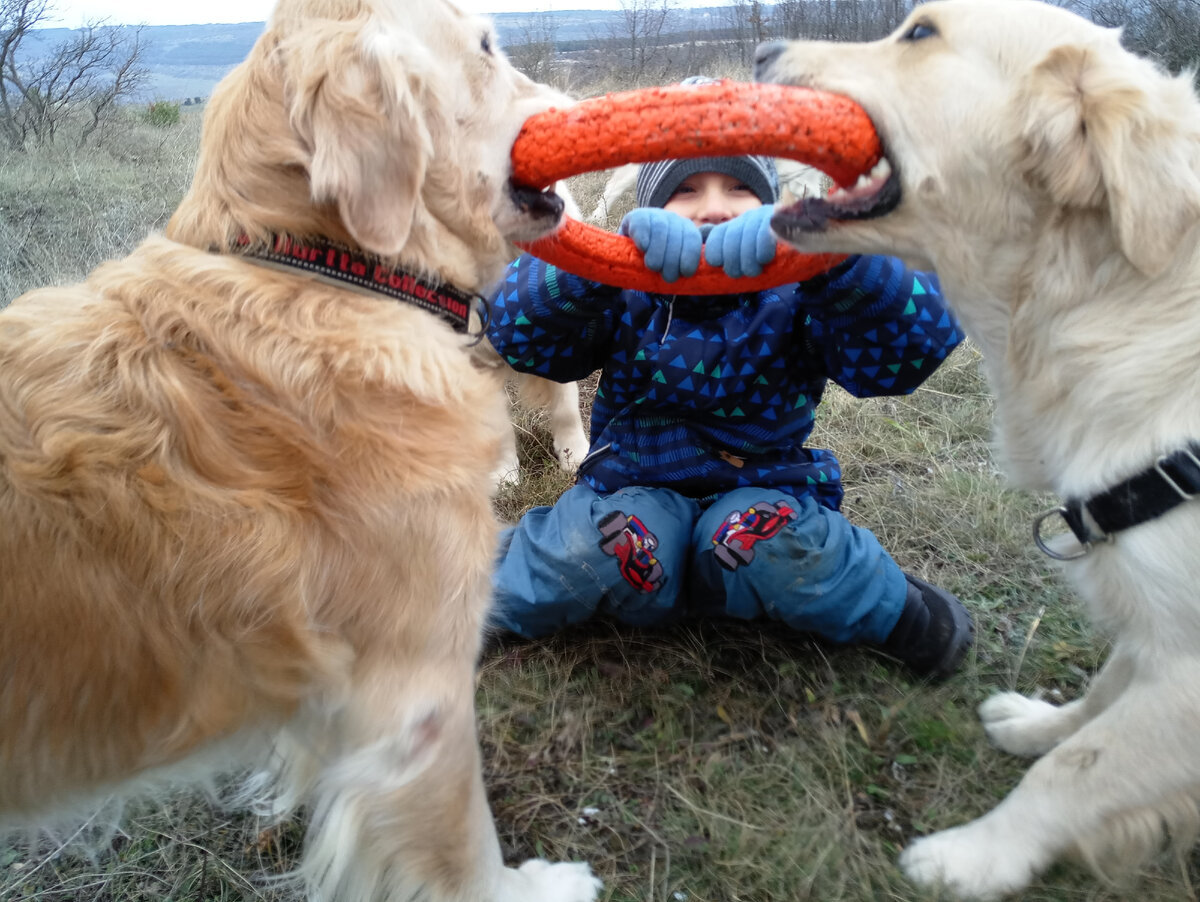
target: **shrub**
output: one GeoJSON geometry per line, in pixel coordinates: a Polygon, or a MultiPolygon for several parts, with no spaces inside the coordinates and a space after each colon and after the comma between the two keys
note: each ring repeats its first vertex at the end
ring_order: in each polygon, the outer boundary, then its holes
{"type": "Polygon", "coordinates": [[[181,114],[179,102],[159,101],[150,102],[147,108],[145,116],[147,122],[157,127],[166,128],[176,125],[180,122],[181,114]]]}

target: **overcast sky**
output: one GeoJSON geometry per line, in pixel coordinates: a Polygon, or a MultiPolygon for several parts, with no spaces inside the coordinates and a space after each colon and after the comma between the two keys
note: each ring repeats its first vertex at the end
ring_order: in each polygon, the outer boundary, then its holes
{"type": "MultiPolygon", "coordinates": [[[[77,27],[85,21],[103,19],[112,24],[146,24],[151,25],[229,23],[266,21],[274,0],[207,0],[198,4],[181,0],[50,0],[57,14],[53,20],[47,20],[46,25],[77,27]]],[[[474,12],[523,12],[537,10],[594,9],[619,9],[618,0],[458,0],[463,7],[474,12]]]]}

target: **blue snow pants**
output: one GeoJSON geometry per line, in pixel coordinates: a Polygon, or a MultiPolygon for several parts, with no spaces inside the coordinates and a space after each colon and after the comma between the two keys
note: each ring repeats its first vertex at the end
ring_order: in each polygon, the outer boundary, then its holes
{"type": "Polygon", "coordinates": [[[502,535],[495,585],[493,625],[533,639],[600,614],[633,626],[656,626],[695,616],[723,616],[747,620],[770,620],[841,643],[882,643],[893,629],[905,604],[906,584],[902,571],[871,533],[808,497],[799,499],[778,490],[745,487],[720,496],[707,508],[669,489],[630,487],[602,496],[585,484],[576,484],[552,506],[533,509],[502,535]]]}

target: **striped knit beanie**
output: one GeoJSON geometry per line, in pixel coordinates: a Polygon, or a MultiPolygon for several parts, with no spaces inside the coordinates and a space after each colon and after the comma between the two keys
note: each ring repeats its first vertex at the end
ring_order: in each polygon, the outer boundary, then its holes
{"type": "MultiPolygon", "coordinates": [[[[645,164],[639,168],[635,191],[635,202],[637,207],[664,207],[681,183],[692,175],[703,172],[716,172],[730,176],[744,183],[765,205],[775,203],[778,198],[779,183],[774,161],[769,157],[747,155],[743,156],[708,157],[659,161],[645,164]]],[[[715,83],[716,80],[702,76],[693,76],[680,83],[685,85],[715,83]]]]}

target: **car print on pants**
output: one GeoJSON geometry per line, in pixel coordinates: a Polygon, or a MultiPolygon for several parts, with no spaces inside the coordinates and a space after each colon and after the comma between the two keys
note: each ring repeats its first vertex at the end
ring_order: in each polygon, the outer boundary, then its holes
{"type": "Polygon", "coordinates": [[[603,553],[617,557],[622,577],[632,586],[642,592],[650,592],[659,588],[664,582],[664,572],[661,564],[653,554],[659,544],[657,537],[649,531],[639,518],[619,511],[613,511],[603,517],[597,525],[601,535],[599,547],[603,553]]]}
{"type": "Polygon", "coordinates": [[[755,555],[753,547],[756,542],[776,536],[790,521],[797,519],[798,513],[782,500],[774,504],[764,501],[755,504],[744,511],[733,511],[726,517],[712,537],[714,555],[721,566],[727,570],[732,571],[751,562],[755,555]]]}

